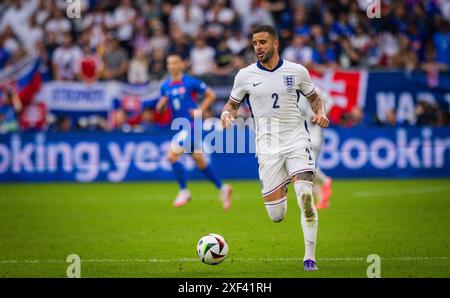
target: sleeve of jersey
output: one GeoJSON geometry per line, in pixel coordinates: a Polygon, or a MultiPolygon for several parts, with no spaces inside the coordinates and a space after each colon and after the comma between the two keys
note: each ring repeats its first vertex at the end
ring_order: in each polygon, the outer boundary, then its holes
{"type": "Polygon", "coordinates": [[[196,79],[194,79],[193,82],[193,88],[198,94],[203,95],[206,91],[208,87],[207,86],[203,81],[196,79]]]}
{"type": "Polygon", "coordinates": [[[244,78],[242,72],[243,71],[239,71],[234,80],[234,82],[232,90],[230,96],[230,100],[237,103],[241,103],[241,102],[247,93],[247,91],[245,87],[244,78]]]}
{"type": "Polygon", "coordinates": [[[306,97],[310,96],[315,90],[315,88],[308,71],[305,67],[301,66],[300,70],[300,80],[298,83],[298,87],[303,95],[306,97]]]}

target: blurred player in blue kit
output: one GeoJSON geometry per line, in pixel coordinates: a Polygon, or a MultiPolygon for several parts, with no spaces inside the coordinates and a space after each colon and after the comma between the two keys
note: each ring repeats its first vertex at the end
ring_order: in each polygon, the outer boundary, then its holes
{"type": "Polygon", "coordinates": [[[187,180],[184,166],[179,160],[184,153],[190,154],[199,170],[213,183],[220,192],[220,200],[225,211],[229,210],[231,206],[231,200],[232,186],[223,183],[212,163],[207,161],[202,151],[202,138],[194,135],[194,119],[201,118],[203,114],[215,100],[215,92],[200,80],[191,76],[184,74],[185,64],[181,57],[176,54],[170,54],[167,58],[167,69],[171,77],[161,85],[161,96],[155,108],[160,112],[169,106],[172,111],[173,119],[180,118],[188,119],[191,125],[190,129],[186,129],[178,133],[172,140],[167,154],[167,158],[170,162],[180,189],[173,203],[173,207],[180,207],[188,203],[192,197],[191,193],[187,187],[187,180]],[[203,96],[203,100],[200,107],[197,102],[197,96],[203,96]]]}

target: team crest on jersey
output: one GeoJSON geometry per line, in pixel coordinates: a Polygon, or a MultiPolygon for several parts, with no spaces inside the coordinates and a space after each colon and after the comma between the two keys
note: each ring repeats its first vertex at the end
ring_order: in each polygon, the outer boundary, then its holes
{"type": "Polygon", "coordinates": [[[294,75],[285,75],[284,77],[283,75],[283,80],[285,85],[289,88],[293,88],[295,84],[295,82],[294,75]]]}

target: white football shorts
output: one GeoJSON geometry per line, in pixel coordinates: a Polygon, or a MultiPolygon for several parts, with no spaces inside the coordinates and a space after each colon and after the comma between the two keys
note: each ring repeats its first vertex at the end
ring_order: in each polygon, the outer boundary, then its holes
{"type": "Polygon", "coordinates": [[[290,182],[290,179],[296,174],[304,172],[315,172],[315,155],[310,144],[302,147],[290,152],[271,155],[258,156],[260,183],[263,197],[269,195],[290,182]]]}

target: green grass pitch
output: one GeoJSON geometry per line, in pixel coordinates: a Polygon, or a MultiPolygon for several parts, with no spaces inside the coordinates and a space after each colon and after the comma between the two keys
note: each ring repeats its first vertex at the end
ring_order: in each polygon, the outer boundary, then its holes
{"type": "Polygon", "coordinates": [[[235,189],[232,209],[227,214],[222,210],[215,187],[206,182],[190,182],[193,199],[188,205],[178,209],[170,207],[177,190],[176,183],[72,184],[0,184],[0,277],[66,277],[67,259],[68,254],[78,254],[81,258],[81,277],[362,277],[366,277],[368,255],[377,253],[381,258],[381,277],[450,277],[450,184],[448,179],[423,180],[335,180],[330,209],[319,211],[319,225],[317,255],[319,272],[304,272],[301,263],[304,251],[300,222],[300,212],[291,185],[288,194],[288,215],[281,223],[272,223],[266,214],[257,181],[230,181],[235,189]],[[228,258],[218,266],[205,265],[197,259],[196,246],[198,239],[208,233],[217,233],[224,236],[230,247],[228,258]]]}

